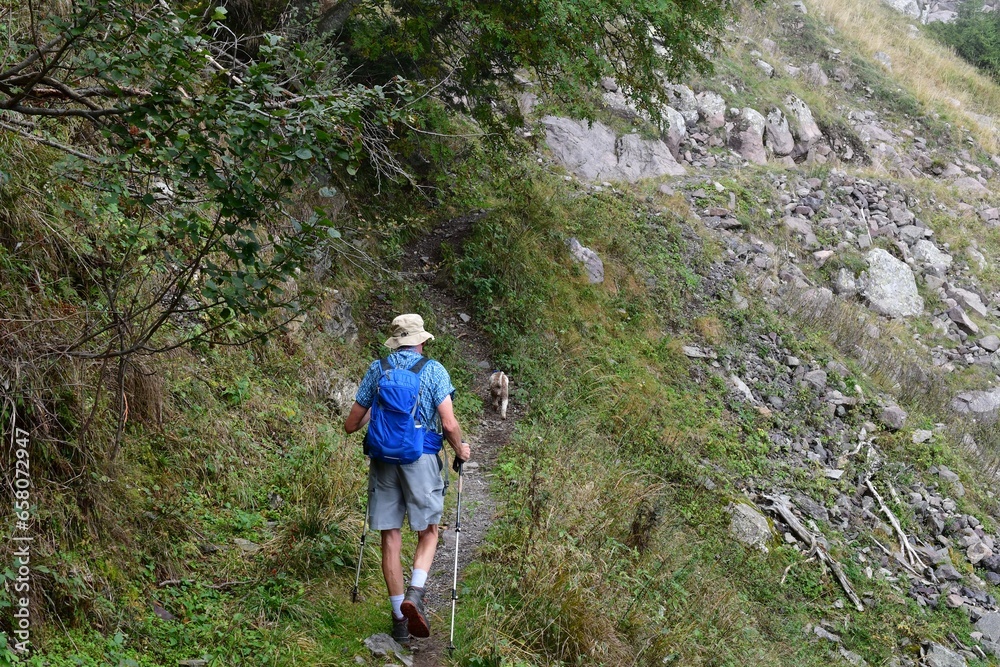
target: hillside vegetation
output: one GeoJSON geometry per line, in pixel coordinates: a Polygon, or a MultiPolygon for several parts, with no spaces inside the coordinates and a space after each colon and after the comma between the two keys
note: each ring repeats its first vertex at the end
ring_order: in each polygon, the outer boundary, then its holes
{"type": "MultiPolygon", "coordinates": [[[[0,309],[3,421],[31,432],[32,652],[14,651],[15,541],[3,544],[0,665],[385,665],[362,641],[389,628],[376,548],[364,555],[359,604],[350,596],[364,511],[366,471],[359,440],[341,430],[359,378],[381,348],[392,315],[419,311],[437,337],[427,351],[452,371],[459,420],[478,438],[485,362],[510,374],[518,419],[512,438],[486,472],[497,507],[489,533],[462,576],[455,653],[445,665],[992,665],[1000,659],[1000,567],[997,429],[1000,314],[1000,234],[993,111],[1000,87],[879,2],[812,0],[802,10],[781,2],[741,10],[713,54],[714,71],[674,79],[723,99],[728,130],[697,109],[669,156],[687,173],[628,182],[587,181],[544,137],[552,116],[589,116],[616,135],[669,142],[669,130],[638,101],[615,99],[622,72],[574,70],[575,97],[512,64],[501,88],[471,69],[466,84],[524,114],[503,143],[482,132],[498,119],[431,95],[400,111],[361,94],[361,114],[388,112],[400,133],[378,134],[380,152],[410,178],[380,178],[350,152],[331,175],[292,149],[273,168],[289,189],[258,217],[260,235],[279,238],[255,266],[235,243],[224,283],[193,294],[218,308],[163,308],[172,290],[145,292],[151,260],[134,261],[117,232],[142,208],[156,221],[173,207],[157,195],[121,212],[59,148],[0,129],[0,309]],[[868,288],[875,250],[910,272],[912,313],[886,317],[868,288]],[[734,140],[748,109],[792,120],[795,147],[779,156],[772,137],[759,164],[734,140]],[[115,315],[123,293],[167,313],[149,348],[123,362],[103,352],[141,338],[115,315]],[[418,241],[435,229],[463,230],[419,276],[402,271],[418,241]],[[603,260],[603,281],[593,282],[567,248],[575,238],[603,260]],[[293,227],[284,214],[313,223],[287,265],[276,249],[293,227]],[[463,304],[472,321],[446,319],[427,282],[463,304]],[[462,339],[481,334],[494,350],[488,361],[463,355],[462,339]],[[807,142],[791,96],[811,109],[820,137],[807,142]],[[82,327],[95,327],[89,355],[71,354],[82,327]],[[749,539],[733,526],[737,517],[759,517],[749,539]],[[599,75],[619,77],[598,89],[578,85],[599,75]]],[[[407,44],[378,41],[388,19],[372,14],[354,26],[347,58],[389,63],[407,44]]],[[[198,252],[187,235],[152,224],[142,243],[173,242],[163,271],[202,280],[176,268],[198,252]]],[[[208,215],[195,194],[229,190],[208,180],[178,195],[195,215],[208,215]]],[[[136,173],[124,162],[112,182],[134,187],[136,173]]],[[[88,146],[85,129],[71,128],[59,141],[88,146]]],[[[679,109],[685,91],[669,87],[662,98],[679,109]]],[[[255,164],[246,164],[243,194],[251,194],[255,164]]],[[[899,308],[900,287],[880,300],[899,308]]]]}

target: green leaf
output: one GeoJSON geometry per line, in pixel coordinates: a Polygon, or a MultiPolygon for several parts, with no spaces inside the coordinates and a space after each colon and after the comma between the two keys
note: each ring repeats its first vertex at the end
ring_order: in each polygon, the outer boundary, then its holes
{"type": "Polygon", "coordinates": [[[312,152],[307,148],[301,148],[295,152],[295,156],[303,160],[310,160],[313,156],[312,152]]]}
{"type": "Polygon", "coordinates": [[[331,227],[327,229],[327,231],[330,237],[334,239],[338,239],[342,237],[341,233],[336,229],[331,227]]]}

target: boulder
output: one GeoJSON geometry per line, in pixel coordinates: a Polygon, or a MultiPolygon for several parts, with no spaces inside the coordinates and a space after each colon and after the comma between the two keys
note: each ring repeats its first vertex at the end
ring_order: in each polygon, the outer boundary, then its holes
{"type": "Polygon", "coordinates": [[[912,18],[920,18],[921,14],[921,8],[917,0],[883,0],[881,1],[896,11],[900,12],[912,18]]]}
{"type": "Polygon", "coordinates": [[[793,95],[789,95],[785,100],[785,104],[796,123],[795,132],[800,142],[807,146],[811,145],[822,138],[822,134],[812,115],[811,111],[805,102],[793,95]]]}
{"type": "Polygon", "coordinates": [[[915,242],[911,249],[911,253],[914,259],[923,264],[936,275],[941,276],[950,268],[953,260],[952,256],[947,254],[942,251],[932,242],[926,239],[922,239],[915,242]]]}
{"type": "Polygon", "coordinates": [[[982,301],[981,297],[974,292],[959,288],[952,289],[950,294],[964,309],[974,312],[981,317],[986,317],[988,314],[988,308],[982,301]]]}
{"type": "Polygon", "coordinates": [[[633,182],[644,179],[670,175],[681,175],[687,172],[676,160],[665,142],[658,140],[646,140],[636,135],[627,135],[618,139],[610,128],[596,121],[588,127],[588,122],[553,116],[545,116],[541,121],[546,131],[546,142],[555,160],[584,180],[593,181],[607,180],[633,182]]]}
{"type": "Polygon", "coordinates": [[[968,547],[966,555],[971,564],[975,565],[988,558],[994,555],[992,550],[983,543],[981,542],[976,542],[968,547]]]}
{"type": "Polygon", "coordinates": [[[669,106],[665,106],[662,111],[662,114],[666,128],[662,133],[662,137],[675,159],[680,157],[680,146],[688,136],[686,122],[683,116],[675,109],[669,106]]]}
{"type": "Polygon", "coordinates": [[[617,172],[608,176],[612,180],[621,180],[632,183],[640,180],[665,176],[677,176],[686,174],[684,167],[677,163],[667,144],[659,140],[646,140],[635,134],[629,134],[620,138],[617,143],[617,172]]]}
{"type": "Polygon", "coordinates": [[[700,92],[696,97],[697,110],[700,118],[709,129],[717,129],[725,126],[725,118],[726,104],[722,96],[710,91],[700,92]]]}
{"type": "Polygon", "coordinates": [[[925,663],[927,667],[967,667],[967,663],[964,657],[941,644],[931,643],[928,647],[926,652],[925,663]]]}
{"type": "Polygon", "coordinates": [[[978,340],[977,343],[979,347],[991,353],[995,352],[1000,349],[1000,337],[993,335],[988,335],[978,340]]]}
{"type": "Polygon", "coordinates": [[[777,156],[785,156],[791,154],[794,148],[794,138],[789,128],[788,120],[780,109],[774,108],[767,114],[765,127],[767,147],[777,156]]]}
{"type": "Polygon", "coordinates": [[[905,425],[908,415],[906,411],[895,405],[885,407],[880,415],[880,420],[883,425],[890,430],[895,431],[902,429],[905,425]]]}
{"type": "Polygon", "coordinates": [[[952,184],[955,188],[969,194],[978,195],[984,195],[988,193],[988,189],[975,178],[967,176],[955,180],[952,184]]]}
{"type": "Polygon", "coordinates": [[[728,141],[729,146],[747,160],[757,164],[766,164],[767,156],[763,142],[763,136],[766,122],[763,116],[752,108],[744,108],[733,117],[732,128],[729,132],[728,141]]]}
{"type": "Polygon", "coordinates": [[[969,391],[958,394],[952,403],[952,407],[958,412],[964,414],[988,415],[1000,411],[1000,388],[987,391],[969,391]]]}
{"type": "Polygon", "coordinates": [[[816,87],[823,87],[829,85],[829,79],[821,66],[817,63],[813,63],[802,68],[802,73],[806,82],[816,87]]]}
{"type": "Polygon", "coordinates": [[[963,308],[959,306],[954,306],[947,311],[948,316],[959,328],[968,333],[974,335],[978,334],[979,328],[968,316],[963,308]]]}
{"type": "Polygon", "coordinates": [[[905,263],[899,260],[883,249],[875,248],[869,252],[866,258],[869,269],[863,273],[858,281],[860,291],[873,310],[883,315],[894,318],[908,317],[918,315],[923,312],[923,300],[919,295],[912,271],[905,263]]]}
{"type": "Polygon", "coordinates": [[[991,642],[1000,642],[1000,612],[991,612],[983,615],[975,624],[975,630],[982,633],[984,639],[991,642]]]}
{"type": "Polygon", "coordinates": [[[602,261],[595,251],[582,245],[576,238],[570,238],[566,242],[572,256],[577,261],[583,264],[588,277],[588,280],[591,284],[602,283],[604,279],[604,269],[602,261]]]}
{"type": "Polygon", "coordinates": [[[768,552],[767,543],[774,537],[771,528],[766,518],[754,508],[744,503],[737,503],[732,506],[731,511],[732,516],[729,530],[732,536],[745,545],[757,548],[764,552],[768,552]]]}
{"type": "Polygon", "coordinates": [[[667,84],[664,88],[667,95],[668,104],[682,114],[688,127],[692,127],[696,125],[699,119],[698,103],[694,93],[688,86],[680,84],[667,84]]]}
{"type": "Polygon", "coordinates": [[[546,116],[540,120],[546,131],[546,142],[555,160],[584,180],[593,181],[602,179],[605,174],[617,169],[616,138],[614,131],[597,121],[588,126],[587,122],[553,116],[546,116]]]}

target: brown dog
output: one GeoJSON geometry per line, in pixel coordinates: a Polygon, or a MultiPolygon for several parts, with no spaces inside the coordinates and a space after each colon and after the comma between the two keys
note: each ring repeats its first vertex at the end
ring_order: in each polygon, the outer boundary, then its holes
{"type": "Polygon", "coordinates": [[[495,371],[490,377],[489,383],[493,409],[499,412],[502,419],[506,420],[506,413],[508,404],[509,388],[509,380],[505,373],[501,371],[495,371]]]}

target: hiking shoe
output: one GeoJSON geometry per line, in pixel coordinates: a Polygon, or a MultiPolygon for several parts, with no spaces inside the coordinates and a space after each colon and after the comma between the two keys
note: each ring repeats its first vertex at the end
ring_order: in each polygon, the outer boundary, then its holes
{"type": "Polygon", "coordinates": [[[422,638],[427,638],[430,634],[429,624],[425,616],[423,598],[426,589],[410,586],[407,590],[401,606],[401,610],[408,622],[408,632],[415,637],[422,638]]]}
{"type": "Polygon", "coordinates": [[[392,638],[401,644],[405,645],[409,643],[410,634],[408,627],[408,620],[405,616],[397,620],[392,613],[392,638]]]}

